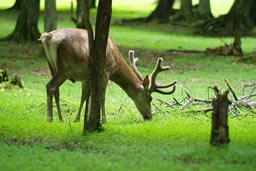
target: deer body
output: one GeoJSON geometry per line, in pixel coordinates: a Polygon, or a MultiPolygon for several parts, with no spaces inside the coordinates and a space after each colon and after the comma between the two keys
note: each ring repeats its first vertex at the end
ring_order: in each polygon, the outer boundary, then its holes
{"type": "MultiPolygon", "coordinates": [[[[59,118],[62,122],[62,117],[59,102],[59,87],[68,79],[75,81],[82,81],[82,92],[79,110],[75,121],[79,121],[82,107],[86,99],[87,85],[87,76],[89,53],[87,31],[82,29],[77,29],[68,28],[56,30],[48,33],[43,33],[40,38],[44,48],[49,66],[53,78],[46,84],[47,94],[48,120],[50,123],[53,119],[53,108],[52,103],[53,96],[55,97],[56,105],[58,112],[59,118]]],[[[120,86],[134,102],[137,108],[142,115],[144,119],[149,119],[152,117],[150,104],[151,100],[151,94],[153,91],[149,89],[150,83],[149,77],[142,79],[137,75],[135,71],[137,68],[130,69],[129,65],[125,61],[113,40],[109,36],[106,52],[106,60],[103,79],[103,87],[106,87],[109,79],[111,80],[120,86]]],[[[102,99],[102,115],[104,121],[105,119],[105,112],[104,103],[105,99],[102,99]]],[[[174,82],[166,86],[167,87],[173,86],[176,82],[174,82]]],[[[175,85],[174,87],[171,93],[175,91],[175,85]]],[[[129,57],[133,58],[134,53],[129,57]]],[[[105,88],[104,91],[104,98],[105,96],[105,88]]]]}

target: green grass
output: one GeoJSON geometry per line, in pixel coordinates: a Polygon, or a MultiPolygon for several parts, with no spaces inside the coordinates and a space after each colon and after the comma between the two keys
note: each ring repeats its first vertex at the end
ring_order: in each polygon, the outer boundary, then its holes
{"type": "MultiPolygon", "coordinates": [[[[17,44],[13,42],[0,42],[0,67],[7,68],[10,74],[17,74],[22,77],[25,83],[25,88],[12,87],[7,84],[0,84],[0,170],[63,170],[153,170],[207,170],[211,171],[220,170],[235,171],[246,170],[250,171],[256,170],[256,138],[255,129],[256,119],[254,114],[243,118],[235,118],[230,115],[229,124],[231,144],[219,147],[214,147],[209,144],[211,124],[209,114],[194,113],[189,109],[180,112],[179,107],[171,108],[160,104],[159,99],[169,102],[175,97],[180,101],[184,96],[184,88],[194,97],[207,98],[208,94],[207,87],[216,85],[223,90],[227,89],[223,80],[227,77],[239,96],[242,92],[243,82],[255,82],[255,65],[238,63],[235,57],[208,56],[203,54],[172,54],[165,50],[172,49],[188,49],[203,50],[207,47],[213,47],[223,44],[219,38],[210,38],[195,36],[185,30],[169,30],[165,28],[169,25],[158,25],[154,23],[146,25],[120,25],[119,18],[141,16],[148,13],[152,6],[151,1],[137,13],[129,13],[129,1],[113,1],[115,9],[119,10],[114,15],[111,31],[111,35],[120,46],[125,58],[126,58],[127,49],[136,48],[136,55],[140,57],[138,65],[144,76],[153,70],[156,56],[164,56],[164,65],[171,65],[171,69],[159,75],[158,79],[163,82],[178,80],[177,89],[174,95],[167,96],[153,94],[152,108],[154,115],[153,121],[145,122],[127,95],[111,81],[108,86],[106,101],[107,122],[104,126],[104,131],[97,133],[92,133],[82,136],[83,122],[77,123],[72,122],[77,112],[80,99],[80,83],[73,84],[68,80],[61,88],[61,106],[64,117],[64,123],[58,123],[56,111],[54,107],[54,123],[46,123],[46,97],[45,84],[51,79],[45,58],[41,54],[41,46],[37,44],[17,44]]],[[[1,25],[0,30],[0,38],[11,32],[15,24],[17,14],[0,10],[1,25]]],[[[59,27],[74,27],[70,21],[68,12],[60,11],[59,20],[59,27]]],[[[246,53],[255,51],[255,38],[243,38],[243,48],[246,53]]],[[[12,1],[2,1],[0,6],[5,3],[7,8],[12,1]]],[[[41,32],[43,23],[41,18],[39,25],[41,32]]],[[[222,38],[229,43],[233,38],[222,38]]],[[[143,1],[136,1],[136,7],[143,1]]],[[[61,8],[66,9],[65,4],[61,8]]]]}

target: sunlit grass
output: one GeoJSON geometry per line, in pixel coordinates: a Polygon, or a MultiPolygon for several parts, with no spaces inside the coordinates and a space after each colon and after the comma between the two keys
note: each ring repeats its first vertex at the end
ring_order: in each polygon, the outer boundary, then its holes
{"type": "MultiPolygon", "coordinates": [[[[165,50],[174,49],[185,50],[183,49],[190,50],[205,50],[209,47],[216,47],[224,44],[224,42],[228,44],[233,43],[233,38],[214,38],[198,36],[193,35],[175,34],[163,32],[155,30],[148,30],[137,29],[133,27],[131,28],[112,26],[110,32],[115,41],[120,45],[128,47],[137,47],[157,50],[158,49],[165,50]]],[[[242,38],[242,47],[244,52],[248,52],[255,51],[256,49],[255,47],[256,39],[252,38],[242,38]]]]}

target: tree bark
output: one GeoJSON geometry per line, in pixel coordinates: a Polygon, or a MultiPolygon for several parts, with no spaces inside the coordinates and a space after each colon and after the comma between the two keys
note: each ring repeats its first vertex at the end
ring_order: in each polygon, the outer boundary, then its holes
{"type": "Polygon", "coordinates": [[[230,102],[228,99],[228,91],[225,91],[222,95],[220,92],[217,88],[218,87],[214,87],[215,92],[216,96],[216,99],[213,99],[212,104],[213,108],[212,119],[212,127],[211,131],[210,144],[214,145],[227,144],[230,142],[229,136],[228,117],[228,107],[230,103],[230,102]]]}
{"type": "Polygon", "coordinates": [[[191,20],[192,18],[192,0],[181,0],[181,17],[186,20],[191,20]]]}
{"type": "Polygon", "coordinates": [[[153,10],[149,16],[140,18],[130,19],[124,19],[121,21],[125,23],[134,22],[150,22],[155,19],[156,19],[161,22],[165,22],[169,21],[169,17],[171,13],[175,11],[173,9],[173,5],[175,1],[176,0],[159,0],[157,5],[155,9],[153,10]]]}
{"type": "Polygon", "coordinates": [[[85,9],[88,8],[84,6],[88,6],[89,7],[88,9],[92,8],[96,8],[96,1],[94,0],[89,0],[89,2],[87,3],[82,2],[85,0],[77,0],[76,16],[74,18],[73,9],[73,1],[71,1],[71,19],[75,24],[77,28],[87,29],[86,28],[85,20],[84,16],[86,15],[85,13],[85,9]]]}
{"type": "Polygon", "coordinates": [[[145,21],[148,22],[152,21],[154,19],[158,19],[156,20],[162,21],[164,22],[169,20],[169,17],[172,10],[173,5],[175,1],[176,0],[159,0],[157,5],[153,12],[147,17],[145,21]]]}
{"type": "Polygon", "coordinates": [[[200,0],[199,2],[197,15],[199,19],[207,20],[213,18],[213,16],[211,12],[210,1],[211,0],[200,0]]]}
{"type": "Polygon", "coordinates": [[[57,17],[56,4],[56,0],[45,0],[45,7],[44,24],[44,30],[45,32],[49,32],[56,29],[57,27],[57,17]]]}
{"type": "MultiPolygon", "coordinates": [[[[95,39],[93,39],[92,27],[89,21],[89,16],[87,12],[86,25],[89,29],[88,33],[89,39],[89,45],[92,47],[89,47],[90,51],[89,70],[89,87],[88,98],[86,101],[86,107],[84,123],[84,130],[83,132],[101,130],[100,118],[101,114],[100,112],[102,108],[102,100],[106,98],[102,96],[106,95],[104,92],[107,86],[103,83],[104,81],[104,71],[106,51],[107,43],[108,39],[112,8],[111,10],[112,0],[99,0],[98,7],[96,23],[96,30],[95,39]]],[[[87,11],[89,11],[88,6],[87,7],[87,11]]]]}
{"type": "Polygon", "coordinates": [[[11,40],[19,42],[22,41],[37,41],[40,36],[40,33],[38,29],[39,10],[40,0],[22,0],[21,8],[16,25],[14,31],[10,35],[5,38],[1,39],[4,40],[11,40]]]}
{"type": "Polygon", "coordinates": [[[256,12],[255,8],[256,4],[256,0],[235,0],[228,14],[221,16],[216,19],[211,20],[207,21],[200,26],[200,31],[199,29],[198,33],[210,36],[234,36],[235,32],[239,29],[241,35],[252,35],[251,31],[254,25],[255,27],[256,23],[256,12]]]}

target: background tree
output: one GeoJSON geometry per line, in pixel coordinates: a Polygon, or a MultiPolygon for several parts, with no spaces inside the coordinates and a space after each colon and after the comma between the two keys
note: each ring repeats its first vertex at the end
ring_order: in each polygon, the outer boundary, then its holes
{"type": "Polygon", "coordinates": [[[18,17],[14,31],[8,36],[2,39],[5,40],[11,40],[19,42],[20,41],[38,41],[36,40],[40,37],[40,33],[38,27],[39,12],[40,0],[22,0],[20,13],[18,17]]]}
{"type": "Polygon", "coordinates": [[[241,34],[246,35],[250,35],[253,27],[256,23],[256,9],[255,11],[256,4],[256,0],[245,0],[247,1],[241,0],[235,0],[229,12],[225,15],[219,17],[215,19],[209,20],[202,24],[200,27],[199,33],[207,35],[216,36],[233,36],[236,31],[237,33],[237,30],[240,30],[241,34]]]}
{"type": "Polygon", "coordinates": [[[210,0],[200,0],[198,5],[197,16],[200,20],[201,19],[205,20],[213,18],[213,16],[211,10],[210,4],[210,0]]]}
{"type": "Polygon", "coordinates": [[[173,7],[175,0],[158,0],[158,2],[156,8],[152,11],[150,15],[146,17],[130,19],[123,19],[122,22],[149,22],[155,19],[159,20],[161,22],[165,22],[169,21],[169,16],[174,13],[175,13],[175,9],[174,11],[173,7]]]}
{"type": "MultiPolygon", "coordinates": [[[[76,0],[77,2],[76,13],[75,11],[76,15],[74,17],[74,12],[73,1],[71,1],[71,19],[75,24],[77,28],[81,28],[85,29],[86,27],[85,22],[85,18],[84,18],[86,14],[85,13],[86,10],[84,9],[86,8],[85,5],[86,5],[83,1],[85,0],[76,0]]],[[[96,0],[89,0],[88,5],[90,10],[91,7],[92,8],[96,8],[96,0]]]]}
{"type": "MultiPolygon", "coordinates": [[[[242,35],[249,35],[253,33],[251,31],[256,22],[255,23],[256,10],[254,9],[256,5],[256,0],[249,0],[245,1],[241,0],[235,0],[228,14],[219,17],[219,18],[207,21],[200,28],[199,33],[207,35],[216,36],[232,36],[234,37],[234,41],[231,45],[226,45],[221,49],[225,48],[223,49],[228,52],[228,54],[236,56],[242,56],[243,52],[241,46],[242,43],[241,40],[242,35]]],[[[220,48],[216,48],[212,50],[219,49],[220,48]]]]}
{"type": "Polygon", "coordinates": [[[180,9],[181,11],[180,15],[180,19],[191,20],[193,18],[192,15],[192,0],[181,0],[181,5],[180,9]]]}
{"type": "Polygon", "coordinates": [[[56,0],[45,0],[45,6],[44,23],[44,30],[45,32],[49,32],[56,29],[57,27],[57,17],[56,4],[56,0]]]}
{"type": "Polygon", "coordinates": [[[91,131],[100,130],[101,126],[100,124],[101,108],[102,108],[101,103],[104,98],[103,95],[106,88],[104,84],[102,84],[105,61],[107,43],[108,39],[112,8],[111,10],[112,0],[99,0],[97,13],[95,34],[95,38],[94,40],[92,27],[90,23],[89,16],[89,1],[87,0],[86,3],[86,15],[85,19],[86,23],[86,27],[88,31],[89,45],[89,65],[88,69],[89,77],[89,85],[88,98],[86,101],[86,107],[84,123],[84,132],[91,131]]]}
{"type": "Polygon", "coordinates": [[[195,20],[194,16],[196,16],[200,19],[206,20],[213,17],[210,6],[210,0],[200,0],[198,5],[193,6],[192,4],[192,0],[180,0],[180,9],[174,9],[173,6],[174,5],[176,1],[174,0],[160,0],[156,1],[158,2],[156,7],[151,13],[148,17],[144,18],[127,19],[121,20],[124,22],[149,22],[155,19],[156,19],[162,22],[166,22],[169,21],[169,16],[174,16],[173,19],[175,21],[186,21],[195,20]]]}
{"type": "Polygon", "coordinates": [[[168,21],[173,8],[173,3],[174,5],[175,0],[159,0],[157,5],[155,9],[152,12],[145,20],[147,22],[149,22],[153,20],[154,19],[156,19],[162,21],[168,21]]]}

